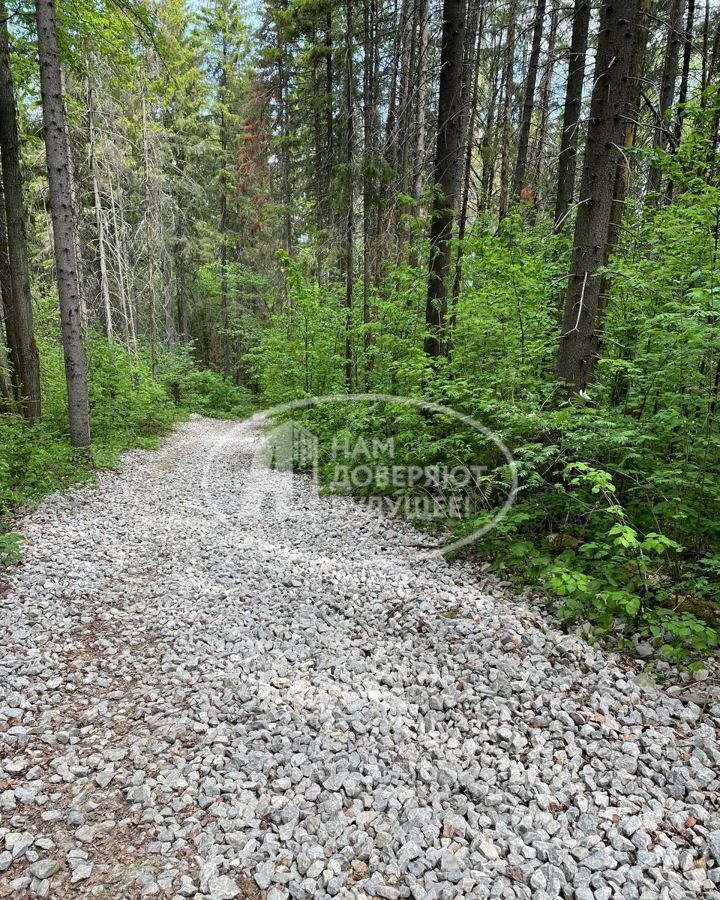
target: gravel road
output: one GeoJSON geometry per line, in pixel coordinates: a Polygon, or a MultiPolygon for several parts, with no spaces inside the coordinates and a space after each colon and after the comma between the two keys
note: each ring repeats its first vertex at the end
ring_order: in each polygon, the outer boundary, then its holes
{"type": "Polygon", "coordinates": [[[101,473],[96,486],[49,498],[22,521],[26,561],[0,584],[0,896],[135,898],[476,898],[720,898],[720,754],[717,706],[700,707],[641,685],[617,660],[556,629],[538,610],[482,586],[468,569],[416,558],[421,536],[373,517],[369,511],[343,498],[317,498],[302,478],[245,465],[260,439],[257,426],[197,419],[182,425],[160,451],[125,454],[121,473],[101,473]]]}

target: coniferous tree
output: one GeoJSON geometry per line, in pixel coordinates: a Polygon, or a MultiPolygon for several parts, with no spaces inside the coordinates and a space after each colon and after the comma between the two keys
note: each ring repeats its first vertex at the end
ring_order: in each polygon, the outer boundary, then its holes
{"type": "Polygon", "coordinates": [[[595,375],[600,325],[602,275],[600,271],[606,260],[606,246],[612,213],[616,172],[628,122],[625,100],[631,73],[638,14],[638,0],[604,3],[600,15],[600,27],[587,138],[581,182],[578,213],[574,236],[573,251],[556,364],[557,378],[576,391],[585,391],[595,375]]]}
{"type": "Polygon", "coordinates": [[[447,310],[448,282],[451,271],[451,241],[461,182],[463,153],[462,102],[463,59],[465,43],[466,0],[444,0],[442,30],[440,86],[438,105],[436,147],[433,175],[434,193],[430,231],[430,261],[425,319],[427,332],[424,343],[425,353],[433,359],[439,358],[443,352],[445,318],[447,310]]]}
{"type": "Polygon", "coordinates": [[[590,0],[575,0],[573,11],[571,43],[568,54],[567,82],[562,122],[561,139],[558,157],[558,173],[554,220],[556,229],[563,227],[566,223],[570,205],[574,196],[577,152],[588,37],[591,8],[590,0]]]}
{"type": "Polygon", "coordinates": [[[23,415],[32,422],[40,417],[41,405],[39,360],[34,331],[33,312],[30,287],[23,193],[16,108],[10,63],[7,8],[0,2],[0,155],[2,166],[2,181],[3,203],[0,212],[6,220],[1,224],[4,241],[0,240],[0,267],[3,271],[0,282],[16,397],[23,415]]]}
{"type": "Polygon", "coordinates": [[[78,288],[79,275],[75,244],[70,152],[65,116],[60,63],[58,52],[57,29],[54,0],[36,0],[36,14],[44,131],[57,280],[60,307],[70,427],[70,440],[73,447],[86,449],[90,442],[90,431],[87,382],[83,344],[81,299],[78,288]]]}

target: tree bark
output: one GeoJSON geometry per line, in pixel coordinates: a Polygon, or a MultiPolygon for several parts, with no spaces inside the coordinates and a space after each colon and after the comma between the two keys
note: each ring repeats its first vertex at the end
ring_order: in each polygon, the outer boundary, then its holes
{"type": "Polygon", "coordinates": [[[13,368],[12,372],[21,411],[29,421],[40,419],[41,405],[39,358],[34,334],[32,302],[30,289],[25,220],[16,108],[10,66],[9,43],[7,22],[8,16],[4,3],[0,3],[0,148],[4,196],[4,210],[7,240],[8,277],[0,286],[2,290],[8,340],[13,368]]]}
{"type": "Polygon", "coordinates": [[[363,195],[363,336],[365,388],[369,388],[369,377],[372,370],[372,335],[370,330],[371,316],[371,285],[375,268],[377,252],[377,222],[378,218],[376,176],[376,157],[379,123],[377,93],[377,13],[376,0],[364,0],[363,9],[364,60],[363,77],[363,134],[364,152],[363,195]]]}
{"type": "Polygon", "coordinates": [[[518,138],[518,149],[512,187],[512,195],[515,200],[522,199],[522,193],[525,187],[528,152],[530,132],[535,101],[535,93],[541,46],[542,31],[545,15],[546,0],[537,0],[536,12],[533,29],[533,37],[524,92],[523,106],[518,138]]]}
{"type": "Polygon", "coordinates": [[[558,161],[558,179],[554,221],[556,231],[562,228],[566,223],[570,205],[574,195],[579,123],[581,110],[591,7],[590,0],[576,0],[573,13],[572,37],[568,58],[568,76],[564,107],[560,149],[558,161]]]}
{"type": "Polygon", "coordinates": [[[7,331],[4,298],[10,298],[11,286],[10,270],[8,254],[4,196],[2,192],[2,186],[0,182],[0,394],[3,399],[2,407],[6,409],[14,409],[16,396],[12,380],[12,370],[7,350],[10,344],[7,331]]]}
{"type": "Polygon", "coordinates": [[[461,291],[464,248],[470,196],[473,152],[475,141],[474,137],[479,88],[480,46],[483,30],[483,19],[484,7],[483,0],[475,0],[475,4],[468,21],[462,93],[463,117],[463,140],[464,154],[461,195],[458,219],[458,247],[453,280],[450,331],[448,338],[448,358],[452,351],[457,304],[461,291]]]}
{"type": "Polygon", "coordinates": [[[74,238],[74,222],[71,189],[69,148],[62,91],[62,82],[57,43],[57,32],[54,0],[35,0],[40,68],[40,77],[51,215],[52,221],[68,401],[71,445],[77,448],[88,448],[90,441],[88,391],[82,335],[81,304],[78,288],[78,277],[74,238]]]}
{"type": "MultiPolygon", "coordinates": [[[[687,13],[683,59],[673,140],[673,152],[677,151],[681,143],[683,126],[685,115],[685,105],[687,101],[690,65],[693,48],[693,36],[695,5],[695,0],[688,0],[687,13]]],[[[672,202],[674,191],[674,184],[671,177],[667,184],[665,194],[666,202],[672,202]]]]}
{"type": "Polygon", "coordinates": [[[114,338],[111,300],[106,249],[105,221],[101,198],[99,169],[97,155],[95,119],[94,114],[94,94],[91,80],[88,76],[86,87],[86,101],[88,117],[89,143],[89,154],[93,188],[93,199],[97,232],[100,279],[100,289],[103,307],[107,341],[111,344],[114,338]]]}
{"type": "MultiPolygon", "coordinates": [[[[622,147],[626,149],[632,147],[635,141],[638,114],[642,89],[649,29],[648,15],[651,7],[651,0],[639,0],[631,57],[631,65],[624,102],[625,129],[622,147]]],[[[603,265],[607,265],[618,244],[627,193],[630,185],[631,161],[629,154],[622,152],[618,161],[615,178],[612,208],[605,247],[603,265]]],[[[601,281],[600,299],[601,309],[608,305],[610,297],[610,280],[605,273],[601,281]]]]}
{"type": "Polygon", "coordinates": [[[556,58],[556,45],[559,11],[559,3],[555,0],[550,0],[550,26],[548,32],[546,58],[542,67],[542,76],[538,88],[539,104],[538,102],[539,114],[532,151],[532,179],[533,190],[532,195],[527,198],[532,205],[535,213],[543,201],[542,190],[547,182],[543,177],[544,166],[551,167],[551,161],[546,153],[546,147],[548,132],[551,116],[551,106],[556,58]]]}
{"type": "Polygon", "coordinates": [[[510,200],[510,148],[512,125],[513,79],[515,47],[515,20],[517,5],[515,0],[510,0],[508,15],[506,47],[503,75],[503,103],[501,120],[500,175],[500,187],[498,216],[501,221],[508,213],[510,200]]]}
{"type": "Polygon", "coordinates": [[[435,190],[430,231],[430,258],[425,320],[427,333],[424,342],[425,353],[436,361],[443,353],[444,330],[448,293],[448,279],[451,272],[451,240],[458,200],[462,167],[463,128],[462,101],[463,63],[466,23],[466,0],[444,0],[442,30],[440,84],[438,107],[436,150],[433,179],[435,190]]]}
{"type": "MultiPolygon", "coordinates": [[[[669,115],[673,104],[680,49],[683,42],[683,21],[685,0],[671,0],[670,11],[669,30],[661,77],[658,108],[658,120],[654,134],[653,145],[656,150],[665,150],[672,135],[669,115]]],[[[656,201],[661,182],[661,169],[656,165],[651,165],[648,176],[647,190],[650,202],[656,201]]]]}
{"type": "Polygon", "coordinates": [[[354,50],[353,31],[354,27],[353,16],[353,0],[347,0],[346,5],[345,87],[346,122],[345,146],[346,207],[344,244],[345,290],[345,366],[344,370],[345,386],[349,392],[352,388],[352,339],[351,335],[354,286],[354,187],[353,183],[354,145],[354,78],[353,55],[354,50]]]}
{"type": "Polygon", "coordinates": [[[220,241],[220,293],[221,315],[221,364],[223,377],[229,378],[231,373],[230,340],[228,265],[228,196],[227,175],[229,136],[227,124],[227,42],[226,35],[223,33],[218,94],[220,109],[220,136],[221,152],[219,233],[220,241]]]}
{"type": "Polygon", "coordinates": [[[557,378],[575,391],[586,390],[595,373],[600,321],[601,268],[605,263],[607,242],[613,204],[615,177],[628,123],[626,102],[638,22],[638,0],[612,0],[602,5],[590,115],[571,265],[556,365],[557,378]]]}

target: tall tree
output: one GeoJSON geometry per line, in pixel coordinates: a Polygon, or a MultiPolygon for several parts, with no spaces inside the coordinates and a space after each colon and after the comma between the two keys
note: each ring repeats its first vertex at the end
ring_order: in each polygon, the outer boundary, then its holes
{"type": "MultiPolygon", "coordinates": [[[[480,46],[483,30],[482,15],[486,9],[482,0],[475,0],[468,19],[468,26],[466,30],[466,40],[462,92],[464,158],[458,220],[458,235],[459,243],[455,265],[452,293],[452,309],[450,330],[453,331],[456,306],[460,295],[462,280],[462,265],[470,196],[473,153],[475,146],[475,129],[479,90],[480,46]]],[[[450,348],[452,335],[448,342],[450,348]]]]}
{"type": "Polygon", "coordinates": [[[0,185],[0,401],[4,409],[13,409],[15,405],[15,393],[12,381],[12,370],[7,351],[9,344],[4,299],[11,297],[11,284],[4,202],[1,182],[0,185]]]}
{"type": "Polygon", "coordinates": [[[503,73],[503,98],[500,128],[501,133],[500,144],[500,189],[498,207],[498,213],[500,220],[508,214],[511,194],[510,176],[510,157],[511,147],[514,74],[515,38],[517,0],[510,0],[507,15],[506,38],[503,73]]]}
{"type": "Polygon", "coordinates": [[[38,46],[44,131],[57,280],[60,305],[65,370],[69,410],[70,438],[73,448],[88,448],[90,441],[88,394],[83,342],[81,314],[81,301],[78,289],[79,279],[74,239],[74,220],[70,168],[70,151],[65,116],[60,62],[58,54],[57,27],[54,0],[36,0],[35,8],[38,33],[38,46]]]}
{"type": "Polygon", "coordinates": [[[345,168],[345,224],[344,247],[345,289],[345,365],[344,374],[346,390],[350,391],[352,387],[353,362],[352,343],[352,320],[354,285],[354,171],[354,71],[353,58],[354,48],[353,31],[354,27],[353,10],[353,0],[347,0],[346,5],[345,83],[345,168]]]}
{"type": "Polygon", "coordinates": [[[12,373],[21,410],[26,418],[33,421],[40,417],[41,405],[39,360],[34,331],[32,302],[30,288],[23,195],[16,108],[10,65],[8,26],[8,14],[4,3],[0,3],[0,150],[4,196],[4,214],[3,233],[6,225],[8,273],[1,286],[2,290],[8,340],[13,368],[12,373]]]}
{"type": "Polygon", "coordinates": [[[600,26],[589,121],[571,263],[556,365],[557,378],[576,391],[585,390],[594,377],[600,324],[601,269],[606,259],[606,245],[612,212],[616,171],[624,140],[627,121],[626,97],[638,21],[638,0],[611,0],[603,4],[600,14],[600,26]]]}
{"type": "Polygon", "coordinates": [[[571,42],[568,57],[568,72],[563,114],[560,149],[558,160],[558,178],[554,220],[556,229],[561,228],[566,222],[570,205],[574,196],[578,137],[584,80],[591,6],[590,0],[574,0],[571,42]]]}
{"type": "Polygon", "coordinates": [[[546,0],[537,0],[535,16],[533,27],[533,37],[526,80],[525,81],[522,112],[518,137],[518,149],[512,187],[512,194],[514,199],[520,199],[525,184],[529,142],[532,119],[535,103],[535,94],[545,13],[546,0]]]}
{"type": "MultiPolygon", "coordinates": [[[[691,58],[693,50],[693,36],[695,5],[695,0],[688,0],[682,69],[678,97],[677,109],[674,128],[673,153],[677,150],[681,142],[687,102],[691,58]]],[[[674,189],[673,179],[669,178],[666,188],[665,197],[668,202],[672,201],[674,189]]]]}
{"type": "Polygon", "coordinates": [[[451,271],[451,242],[463,166],[463,138],[462,91],[466,20],[466,0],[444,0],[441,46],[440,86],[438,104],[436,147],[433,175],[434,193],[430,231],[430,257],[425,319],[426,324],[425,353],[432,359],[438,359],[443,353],[444,326],[447,308],[448,282],[451,271]]]}
{"type": "MultiPolygon", "coordinates": [[[[672,126],[670,115],[673,104],[680,49],[683,43],[683,23],[685,0],[671,0],[669,25],[660,85],[656,125],[654,135],[653,146],[659,150],[664,150],[672,137],[672,126]]],[[[651,165],[648,177],[647,191],[653,200],[657,198],[661,180],[661,168],[656,165],[651,165]]]]}

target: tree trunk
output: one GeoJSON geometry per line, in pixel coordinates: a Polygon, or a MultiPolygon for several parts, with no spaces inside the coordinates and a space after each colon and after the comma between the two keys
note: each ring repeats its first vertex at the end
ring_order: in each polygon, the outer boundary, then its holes
{"type": "Polygon", "coordinates": [[[638,0],[618,0],[604,3],[600,15],[600,27],[589,122],[572,259],[556,365],[557,378],[578,392],[587,388],[595,374],[600,318],[601,267],[605,264],[608,235],[612,212],[615,178],[628,123],[626,101],[638,20],[638,0]]]}
{"type": "MultiPolygon", "coordinates": [[[[332,32],[332,5],[328,2],[326,13],[325,30],[325,96],[326,164],[325,174],[326,186],[326,198],[330,196],[335,161],[334,138],[333,95],[333,55],[332,32]]],[[[325,223],[329,225],[332,217],[330,206],[326,199],[325,205],[326,209],[325,223]]]]}
{"type": "Polygon", "coordinates": [[[572,200],[574,195],[578,136],[584,80],[591,6],[590,0],[576,0],[573,13],[572,37],[568,59],[568,76],[564,107],[560,149],[558,163],[558,179],[554,221],[556,231],[565,225],[572,200]]]}
{"type": "MultiPolygon", "coordinates": [[[[175,286],[178,332],[178,336],[181,343],[185,343],[189,340],[187,298],[186,269],[186,234],[185,221],[186,210],[181,203],[176,212],[174,237],[175,261],[175,286]]],[[[183,139],[177,141],[176,152],[176,166],[178,174],[178,184],[182,184],[185,174],[185,157],[183,139]]]]}
{"type": "Polygon", "coordinates": [[[364,329],[363,338],[365,388],[369,388],[369,376],[372,369],[372,357],[371,353],[372,335],[370,330],[371,314],[370,294],[377,253],[377,223],[376,154],[379,123],[377,95],[377,43],[376,0],[364,0],[363,12],[364,38],[363,98],[364,154],[363,193],[363,320],[364,329]]]}
{"type": "MultiPolygon", "coordinates": [[[[625,114],[625,130],[622,147],[626,149],[632,147],[635,141],[636,127],[642,90],[648,35],[648,16],[652,0],[639,0],[631,58],[631,65],[624,102],[625,114]]],[[[630,185],[631,161],[629,154],[622,152],[618,161],[615,179],[612,209],[605,248],[603,265],[607,265],[618,244],[627,193],[630,185]]],[[[610,294],[610,282],[608,276],[604,274],[601,281],[600,299],[601,309],[608,305],[610,294]]]]}
{"type": "Polygon", "coordinates": [[[452,352],[453,338],[457,304],[460,295],[462,283],[462,266],[470,195],[473,151],[475,144],[474,137],[479,88],[480,46],[483,30],[483,20],[480,13],[485,11],[482,0],[475,0],[474,8],[469,18],[466,39],[465,59],[462,92],[463,118],[463,142],[464,152],[462,186],[458,220],[458,247],[453,280],[450,331],[448,339],[448,358],[452,352]]]}
{"type": "Polygon", "coordinates": [[[448,280],[451,270],[451,242],[460,185],[463,155],[462,90],[465,35],[466,0],[444,0],[443,9],[440,84],[438,105],[437,136],[433,181],[435,188],[430,233],[430,258],[425,321],[427,332],[424,342],[425,353],[432,359],[438,359],[443,353],[444,326],[447,308],[448,280]]]}
{"type": "Polygon", "coordinates": [[[88,117],[90,167],[92,176],[94,209],[96,222],[100,276],[100,289],[103,307],[106,335],[109,343],[113,342],[113,319],[107,261],[104,212],[102,208],[99,171],[97,155],[93,89],[91,81],[88,76],[86,87],[86,101],[88,117]]]}
{"type": "Polygon", "coordinates": [[[2,186],[0,182],[0,394],[4,401],[1,405],[5,409],[14,409],[16,396],[12,379],[12,370],[7,350],[10,345],[4,306],[4,297],[10,302],[11,292],[11,281],[8,254],[4,197],[2,193],[2,186]]]}
{"type": "MultiPolygon", "coordinates": [[[[72,217],[72,230],[75,259],[75,269],[77,277],[77,290],[80,306],[80,315],[82,331],[85,332],[88,326],[88,311],[85,276],[85,266],[81,240],[81,229],[82,213],[77,196],[75,167],[69,125],[66,117],[65,123],[66,139],[68,150],[68,172],[72,217]]],[[[60,88],[62,97],[67,96],[65,72],[65,67],[61,63],[60,70],[61,83],[60,88]]]]}
{"type": "MultiPolygon", "coordinates": [[[[669,117],[673,104],[680,49],[683,42],[683,32],[684,0],[671,0],[670,11],[669,30],[661,78],[658,108],[658,120],[654,134],[653,145],[656,150],[665,150],[671,136],[671,123],[669,117]]],[[[648,176],[647,191],[651,202],[656,201],[661,182],[661,169],[656,165],[651,165],[648,176]]]]}
{"type": "Polygon", "coordinates": [[[346,7],[345,83],[346,129],[345,139],[346,187],[345,245],[344,252],[345,280],[345,386],[349,392],[352,388],[352,339],[351,334],[354,285],[354,262],[353,255],[354,233],[354,187],[353,182],[354,140],[353,37],[353,0],[347,0],[346,7]]]}
{"type": "Polygon", "coordinates": [[[480,150],[482,165],[482,178],[480,198],[478,204],[479,208],[490,208],[495,171],[495,152],[496,130],[495,126],[496,108],[500,94],[500,84],[499,79],[500,71],[499,64],[500,48],[496,47],[492,54],[488,81],[489,99],[480,150]]]}
{"type": "Polygon", "coordinates": [[[5,409],[12,409],[14,406],[14,394],[12,382],[10,365],[6,347],[6,321],[4,311],[4,305],[0,295],[0,408],[5,409]]]}
{"type": "Polygon", "coordinates": [[[41,409],[39,359],[34,333],[25,226],[25,215],[20,164],[16,110],[10,65],[7,13],[4,3],[0,3],[0,124],[0,143],[9,271],[7,282],[0,285],[2,289],[8,340],[13,367],[13,375],[22,414],[31,421],[39,420],[41,409]]]}
{"type": "Polygon", "coordinates": [[[525,187],[527,161],[530,133],[535,100],[535,93],[539,63],[543,25],[545,16],[546,0],[537,0],[536,14],[533,29],[533,37],[524,92],[523,106],[518,138],[518,149],[512,187],[512,195],[515,200],[522,199],[522,193],[525,187]]]}
{"type": "Polygon", "coordinates": [[[508,12],[508,20],[505,58],[503,72],[503,102],[501,122],[500,174],[499,219],[501,220],[508,214],[510,199],[510,148],[512,125],[513,79],[515,47],[515,32],[516,0],[510,0],[508,12]]]}
{"type": "MultiPolygon", "coordinates": [[[[673,152],[677,151],[681,143],[683,126],[685,115],[685,105],[687,101],[690,65],[693,48],[693,36],[695,5],[695,0],[688,0],[683,60],[673,141],[673,152]]],[[[674,188],[673,178],[669,178],[666,188],[665,195],[666,202],[671,202],[673,198],[674,188]]]]}
{"type": "Polygon", "coordinates": [[[428,64],[429,29],[429,7],[428,0],[421,0],[419,7],[419,39],[416,82],[415,89],[415,129],[416,133],[413,182],[411,195],[416,201],[416,214],[419,214],[419,202],[422,190],[425,153],[427,102],[425,83],[428,64]]]}
{"type": "Polygon", "coordinates": [[[88,448],[90,440],[88,393],[82,335],[81,304],[78,288],[79,281],[74,239],[74,223],[71,188],[69,148],[62,91],[62,83],[57,44],[57,33],[54,0],[36,0],[36,14],[42,102],[50,203],[61,319],[66,380],[68,397],[71,445],[77,448],[88,448]]]}
{"type": "Polygon", "coordinates": [[[534,193],[532,199],[533,206],[536,210],[541,202],[541,187],[546,183],[542,176],[545,162],[550,168],[550,160],[546,159],[545,149],[551,112],[552,91],[556,58],[556,42],[558,25],[559,5],[555,0],[551,0],[550,25],[547,41],[547,54],[539,87],[539,120],[537,125],[533,150],[533,177],[534,193]]]}
{"type": "Polygon", "coordinates": [[[121,209],[119,215],[111,173],[108,179],[112,225],[113,225],[114,249],[117,271],[117,288],[120,300],[126,346],[133,351],[137,345],[136,337],[133,307],[133,300],[129,290],[129,278],[127,274],[127,256],[124,243],[124,222],[121,209]]]}
{"type": "Polygon", "coordinates": [[[219,222],[220,252],[220,294],[221,316],[221,363],[222,373],[225,378],[230,378],[229,289],[227,267],[228,221],[227,154],[229,143],[226,108],[227,98],[227,47],[226,36],[222,35],[222,52],[219,85],[221,162],[220,183],[220,218],[219,222]]]}

